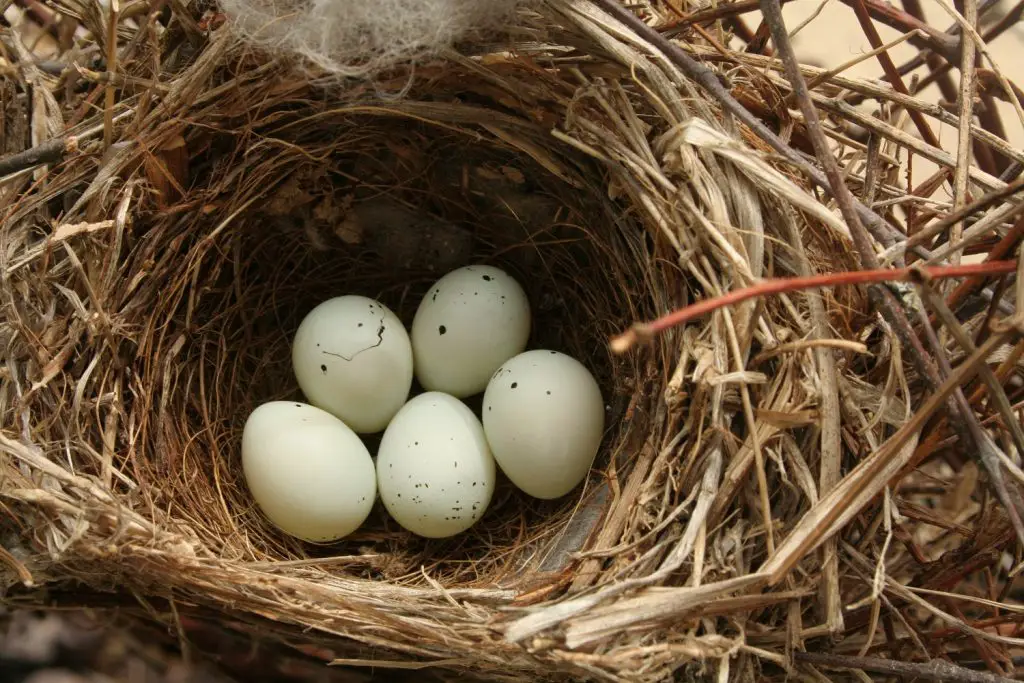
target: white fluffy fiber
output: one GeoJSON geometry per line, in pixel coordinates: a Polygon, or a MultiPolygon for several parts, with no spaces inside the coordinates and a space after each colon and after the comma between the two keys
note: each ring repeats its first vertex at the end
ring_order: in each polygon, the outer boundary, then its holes
{"type": "Polygon", "coordinates": [[[270,50],[301,55],[329,73],[345,77],[362,77],[376,74],[399,63],[436,54],[474,31],[498,29],[509,20],[512,12],[522,0],[221,0],[224,9],[235,29],[244,39],[270,50]]]}

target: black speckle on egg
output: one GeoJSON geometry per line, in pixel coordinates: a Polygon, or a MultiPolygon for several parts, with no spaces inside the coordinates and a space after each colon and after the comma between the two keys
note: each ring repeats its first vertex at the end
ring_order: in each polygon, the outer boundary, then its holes
{"type": "Polygon", "coordinates": [[[435,290],[433,293],[432,297],[432,301],[436,301],[436,299],[439,293],[439,290],[435,290]]]}
{"type": "Polygon", "coordinates": [[[551,391],[549,390],[547,391],[546,392],[547,395],[551,395],[551,391]]]}
{"type": "Polygon", "coordinates": [[[327,372],[327,367],[325,364],[321,364],[320,368],[321,368],[322,373],[326,374],[327,372]]]}
{"type": "Polygon", "coordinates": [[[453,467],[456,468],[458,467],[458,463],[457,461],[453,461],[453,467]]]}
{"type": "Polygon", "coordinates": [[[296,402],[295,406],[300,408],[302,407],[301,404],[297,403],[296,402]]]}
{"type": "Polygon", "coordinates": [[[513,389],[517,388],[518,384],[517,382],[513,382],[511,385],[512,390],[513,389]]]}
{"type": "Polygon", "coordinates": [[[488,411],[491,411],[492,409],[492,407],[490,406],[488,406],[488,411]]]}
{"type": "Polygon", "coordinates": [[[488,275],[484,275],[482,276],[485,281],[490,281],[494,278],[488,275]]]}
{"type": "Polygon", "coordinates": [[[446,332],[446,326],[442,325],[440,325],[438,329],[440,335],[444,335],[446,332]]]}
{"type": "Polygon", "coordinates": [[[550,351],[550,354],[553,355],[557,355],[557,352],[555,351],[550,351]]]}
{"type": "Polygon", "coordinates": [[[357,326],[359,327],[363,327],[363,323],[361,322],[359,322],[357,326]]]}
{"type": "Polygon", "coordinates": [[[414,445],[418,446],[420,444],[418,443],[420,442],[416,441],[415,440],[414,445]]]}

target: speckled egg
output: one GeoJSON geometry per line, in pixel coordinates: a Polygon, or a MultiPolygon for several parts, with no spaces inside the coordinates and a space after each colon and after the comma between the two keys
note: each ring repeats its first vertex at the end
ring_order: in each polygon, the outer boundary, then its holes
{"type": "Polygon", "coordinates": [[[425,538],[445,538],[467,530],[482,517],[491,500],[496,480],[496,467],[479,420],[469,408],[456,398],[440,392],[428,392],[412,398],[395,416],[384,433],[377,455],[377,474],[380,499],[393,519],[405,529],[425,538]]]}
{"type": "Polygon", "coordinates": [[[605,410],[599,385],[586,367],[570,356],[552,350],[531,350],[518,355],[503,364],[492,377],[485,392],[482,411],[485,434],[497,464],[517,488],[536,498],[553,499],[567,494],[585,478],[599,449],[604,430],[605,410]]]}
{"type": "Polygon", "coordinates": [[[413,378],[413,358],[410,340],[406,329],[392,311],[378,301],[358,295],[346,295],[324,301],[307,314],[297,330],[292,349],[293,369],[299,385],[310,403],[333,414],[358,433],[372,433],[382,431],[408,398],[413,378]]]}
{"type": "Polygon", "coordinates": [[[413,321],[410,334],[414,355],[416,377],[425,389],[443,392],[461,398],[482,392],[494,371],[504,362],[525,349],[530,333],[530,307],[526,294],[518,282],[503,270],[492,266],[474,265],[455,270],[445,275],[432,286],[419,306],[413,321]]]}

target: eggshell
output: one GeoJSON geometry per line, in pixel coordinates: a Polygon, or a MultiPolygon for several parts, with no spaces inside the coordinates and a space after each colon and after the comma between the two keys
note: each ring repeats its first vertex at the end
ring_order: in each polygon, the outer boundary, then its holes
{"type": "Polygon", "coordinates": [[[425,538],[444,538],[463,532],[481,518],[490,502],[495,484],[496,468],[485,438],[481,423],[469,408],[456,398],[440,392],[428,392],[412,398],[396,415],[384,433],[377,455],[378,488],[381,500],[392,517],[404,528],[425,538]]]}
{"type": "Polygon", "coordinates": [[[340,420],[327,412],[305,403],[274,401],[258,406],[247,419],[242,436],[242,461],[244,477],[255,502],[269,520],[284,532],[307,541],[323,542],[337,540],[355,531],[367,518],[375,501],[376,483],[374,464],[368,451],[358,436],[340,420]]]}
{"type": "Polygon", "coordinates": [[[536,498],[551,499],[561,497],[577,486],[587,475],[602,441],[605,417],[602,395],[596,380],[586,367],[570,356],[550,350],[531,350],[518,355],[503,364],[491,378],[484,395],[482,414],[485,434],[497,464],[517,488],[536,498]]]}
{"type": "Polygon", "coordinates": [[[483,392],[493,372],[504,362],[525,349],[530,333],[530,307],[526,294],[518,282],[503,270],[491,266],[475,265],[454,270],[437,281],[430,289],[418,308],[411,329],[416,377],[425,389],[442,392],[462,398],[483,392]]]}
{"type": "Polygon", "coordinates": [[[333,414],[358,433],[372,433],[382,431],[408,398],[413,378],[413,360],[411,344],[407,331],[392,311],[379,302],[363,296],[347,295],[326,300],[308,313],[297,330],[292,349],[293,369],[299,385],[310,403],[333,414]]]}

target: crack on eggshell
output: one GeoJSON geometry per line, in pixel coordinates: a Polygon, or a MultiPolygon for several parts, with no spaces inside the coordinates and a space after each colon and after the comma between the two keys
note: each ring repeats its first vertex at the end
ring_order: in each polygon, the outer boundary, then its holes
{"type": "Polygon", "coordinates": [[[345,356],[344,354],[336,353],[325,350],[321,350],[322,354],[334,357],[339,358],[348,362],[352,361],[361,354],[372,349],[379,347],[383,341],[383,334],[385,330],[385,323],[384,325],[385,316],[382,315],[379,322],[377,333],[377,342],[371,345],[358,351],[350,357],[345,356]]]}

